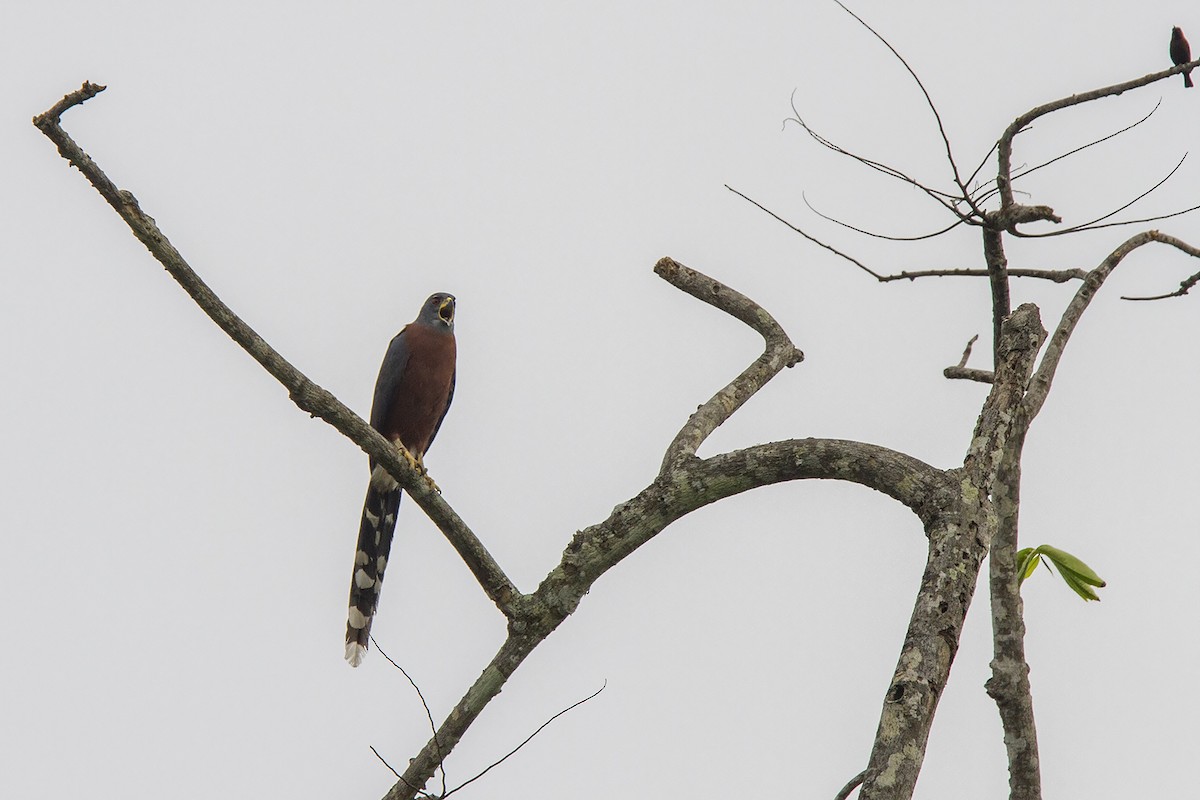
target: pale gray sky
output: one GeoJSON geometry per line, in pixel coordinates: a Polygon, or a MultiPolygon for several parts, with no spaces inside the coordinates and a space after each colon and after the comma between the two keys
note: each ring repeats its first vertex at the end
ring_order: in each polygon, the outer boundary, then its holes
{"type": "MultiPolygon", "coordinates": [[[[358,671],[342,662],[342,630],[367,459],[348,441],[294,409],[281,388],[207,320],[28,120],[88,78],[110,87],[63,123],[118,184],[132,191],[214,290],[298,367],[364,415],[385,344],[434,289],[458,295],[459,393],[427,462],[445,494],[524,590],[534,589],[574,531],[600,520],[653,477],[666,444],[689,413],[759,353],[757,336],[652,275],[663,254],[722,279],[766,305],[808,357],[781,375],[705,445],[702,455],[787,437],[837,436],[881,443],[947,468],[961,462],[985,387],[942,379],[972,333],[989,333],[986,284],[952,279],[880,286],[726,191],[726,182],[882,270],[981,265],[974,231],[907,246],[865,239],[814,218],[801,199],[884,234],[924,233],[949,222],[927,199],[823,151],[785,119],[791,93],[813,127],[844,145],[946,188],[943,148],[916,86],[888,52],[833,3],[213,3],[180,5],[133,2],[22,4],[4,15],[0,131],[3,237],[0,556],[2,798],[379,797],[393,781],[367,745],[401,766],[430,735],[407,682],[373,651],[358,671]]],[[[864,765],[924,561],[925,541],[915,516],[861,487],[806,482],[753,492],[685,518],[602,579],[571,619],[532,655],[449,761],[451,785],[487,766],[553,713],[609,682],[603,695],[567,716],[463,797],[829,797],[864,765]]],[[[1144,248],[1123,265],[1081,323],[1026,451],[1022,537],[1079,553],[1109,581],[1102,603],[1085,605],[1046,572],[1025,587],[1029,648],[1047,797],[1129,797],[1177,791],[1197,751],[1197,480],[1200,296],[1154,304],[1120,303],[1117,295],[1168,291],[1199,266],[1166,249],[1144,248]]],[[[1171,25],[1200,34],[1200,13],[1184,2],[1058,3],[856,3],[923,77],[968,172],[1012,118],[1036,104],[1165,68],[1171,25]]],[[[1176,80],[1042,120],[1018,141],[1015,161],[1029,165],[1116,130],[1163,104],[1142,128],[1041,173],[1024,188],[1074,224],[1102,214],[1158,181],[1198,141],[1200,97],[1176,80]]],[[[495,651],[504,623],[431,523],[405,502],[375,634],[422,685],[439,721],[495,651]]],[[[917,791],[925,799],[1007,796],[999,718],[982,688],[990,653],[986,590],[981,584],[917,791]]],[[[1137,227],[1010,246],[1012,266],[1091,267],[1137,227]]],[[[1131,212],[1144,217],[1198,203],[1200,171],[1190,158],[1175,179],[1131,212]]],[[[1074,288],[1016,283],[1015,300],[1038,302],[1050,328],[1074,288]]],[[[1200,215],[1155,224],[1200,245],[1200,215]]]]}

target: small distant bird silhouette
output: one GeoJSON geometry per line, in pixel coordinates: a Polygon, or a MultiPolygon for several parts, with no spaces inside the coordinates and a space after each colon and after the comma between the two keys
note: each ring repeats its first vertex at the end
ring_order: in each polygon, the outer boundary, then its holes
{"type": "MultiPolygon", "coordinates": [[[[1180,27],[1173,27],[1169,50],[1172,61],[1176,66],[1192,61],[1189,44],[1180,27]]],[[[1183,74],[1185,88],[1194,87],[1190,75],[1192,70],[1188,69],[1183,74]]]]}

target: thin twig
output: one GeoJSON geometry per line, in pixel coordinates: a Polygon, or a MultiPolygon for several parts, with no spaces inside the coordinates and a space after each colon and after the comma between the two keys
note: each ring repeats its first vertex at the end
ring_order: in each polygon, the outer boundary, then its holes
{"type": "Polygon", "coordinates": [[[1098,224],[1130,207],[1159,188],[1175,174],[1182,165],[1187,156],[1186,152],[1167,175],[1152,186],[1123,205],[1104,215],[1089,222],[1063,229],[1047,232],[1027,234],[1014,229],[1012,234],[1025,238],[1043,238],[1051,236],[1058,236],[1085,230],[1096,230],[1102,228],[1138,224],[1179,215],[1200,208],[1200,205],[1165,215],[1139,220],[1132,220],[1102,224],[1098,224]]]}
{"type": "Polygon", "coordinates": [[[544,729],[557,719],[572,710],[598,696],[606,687],[607,683],[606,679],[602,686],[592,694],[578,701],[556,713],[531,733],[526,739],[497,761],[493,763],[476,775],[443,795],[443,797],[448,797],[473,782],[481,778],[495,767],[501,764],[525,746],[544,729]]]}
{"type": "Polygon", "coordinates": [[[1013,175],[1013,182],[1037,171],[1094,146],[1101,144],[1135,128],[1149,120],[1152,115],[1158,110],[1162,102],[1161,98],[1145,116],[1133,123],[1119,130],[1068,151],[1030,168],[1020,170],[1013,175]]]}
{"type": "Polygon", "coordinates": [[[944,145],[947,159],[950,165],[954,180],[962,195],[976,214],[980,214],[980,209],[976,208],[970,199],[970,194],[963,182],[953,155],[951,144],[939,113],[928,91],[915,71],[893,46],[880,34],[860,17],[838,0],[834,0],[841,8],[875,36],[880,42],[884,44],[901,63],[913,78],[924,96],[927,104],[933,114],[937,124],[938,130],[944,145]]]}
{"type": "Polygon", "coordinates": [[[953,213],[965,222],[976,222],[973,218],[959,211],[956,205],[966,201],[962,196],[931,188],[898,169],[884,163],[859,155],[833,142],[815,131],[801,116],[795,104],[794,90],[790,104],[794,116],[783,121],[794,121],[817,142],[831,151],[854,160],[871,169],[906,183],[920,190],[947,210],[953,213]]]}
{"type": "Polygon", "coordinates": [[[874,238],[892,241],[904,242],[919,241],[934,238],[950,231],[965,223],[960,219],[955,221],[945,228],[929,233],[912,236],[893,236],[878,233],[859,228],[820,211],[808,201],[806,194],[802,192],[802,199],[806,206],[815,214],[823,219],[861,234],[874,238]]]}
{"type": "Polygon", "coordinates": [[[883,277],[878,273],[874,271],[858,260],[817,239],[741,192],[726,184],[725,188],[747,201],[802,236],[815,244],[848,261],[877,279],[883,277]]]}
{"type": "Polygon", "coordinates": [[[1143,301],[1158,300],[1176,297],[1184,296],[1198,283],[1200,283],[1200,273],[1197,273],[1182,281],[1178,290],[1165,294],[1154,296],[1121,296],[1121,300],[1138,301],[1143,301]]]}
{"type": "MultiPolygon", "coordinates": [[[[369,745],[369,748],[378,760],[401,781],[407,784],[407,782],[401,773],[394,769],[390,764],[379,752],[374,746],[369,745]]],[[[411,787],[411,784],[408,784],[414,791],[417,796],[428,797],[435,797],[429,793],[416,787],[411,787]]]]}
{"type": "Polygon", "coordinates": [[[377,651],[390,663],[404,675],[418,696],[425,711],[434,742],[438,749],[439,765],[442,777],[441,797],[445,797],[447,776],[444,764],[444,757],[441,752],[435,723],[429,706],[420,688],[406,670],[380,647],[375,637],[371,634],[370,639],[377,651]]]}

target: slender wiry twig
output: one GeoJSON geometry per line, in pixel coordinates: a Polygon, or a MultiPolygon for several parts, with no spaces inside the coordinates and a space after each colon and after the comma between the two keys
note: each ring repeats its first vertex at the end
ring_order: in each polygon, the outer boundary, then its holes
{"type": "Polygon", "coordinates": [[[606,688],[607,680],[600,688],[588,696],[559,711],[544,722],[519,744],[498,760],[494,762],[473,777],[451,790],[443,793],[442,798],[448,797],[463,788],[481,778],[490,771],[504,762],[524,747],[543,730],[560,717],[599,695],[606,688]]]}
{"type": "Polygon", "coordinates": [[[1161,97],[1152,109],[1143,117],[1131,124],[1112,133],[1084,144],[1034,166],[1017,171],[1013,176],[1013,181],[1020,179],[1062,160],[1092,147],[1110,140],[1139,126],[1149,120],[1162,104],[1161,97]]]}
{"type": "Polygon", "coordinates": [[[372,634],[370,640],[380,654],[406,678],[417,695],[424,709],[433,739],[438,748],[439,764],[441,775],[441,798],[446,796],[446,784],[447,778],[444,761],[437,738],[437,731],[431,710],[420,688],[407,671],[381,648],[372,634]]]}
{"type": "MultiPolygon", "coordinates": [[[[1014,183],[1022,178],[1068,157],[1105,142],[1133,129],[1147,121],[1158,109],[1162,102],[1161,97],[1152,110],[1140,119],[1133,123],[1119,130],[1075,148],[1030,168],[1016,170],[1012,177],[1014,183]]],[[[999,193],[998,187],[993,185],[985,193],[976,197],[976,201],[981,204],[985,202],[995,195],[999,193]]],[[[984,161],[972,176],[971,181],[1000,143],[997,141],[990,150],[984,161]]],[[[989,184],[995,184],[993,179],[989,184]]]]}
{"type": "Polygon", "coordinates": [[[961,193],[961,197],[971,205],[973,212],[978,216],[982,211],[970,202],[970,194],[962,180],[952,152],[952,147],[939,112],[926,88],[915,71],[894,47],[880,34],[860,17],[848,8],[839,0],[834,0],[845,12],[851,16],[883,43],[901,63],[909,73],[920,89],[935,119],[945,150],[947,160],[950,166],[954,181],[961,193]]]}
{"type": "Polygon", "coordinates": [[[725,188],[747,201],[813,243],[852,263],[859,268],[877,279],[881,279],[882,276],[851,256],[817,239],[741,192],[726,184],[725,188]]]}
{"type": "Polygon", "coordinates": [[[1015,234],[1023,238],[1043,238],[1054,235],[1060,235],[1065,233],[1088,232],[1109,228],[1143,224],[1152,222],[1156,222],[1184,215],[1200,209],[1200,204],[1172,212],[1141,218],[1101,224],[1089,224],[1072,229],[1066,229],[1035,234],[1020,232],[1015,234]]]}
{"type": "Polygon", "coordinates": [[[893,236],[870,231],[855,226],[819,211],[807,198],[806,194],[802,192],[802,199],[806,206],[815,214],[825,220],[867,236],[884,240],[904,242],[919,241],[934,238],[944,234],[963,224],[964,220],[957,220],[946,227],[929,233],[910,236],[893,236]]]}
{"type": "Polygon", "coordinates": [[[791,105],[794,116],[784,121],[794,121],[817,142],[831,151],[849,158],[869,168],[917,188],[944,208],[957,216],[964,222],[978,224],[975,218],[962,213],[957,206],[965,200],[960,196],[932,188],[894,167],[858,154],[835,143],[818,133],[804,120],[795,104],[793,91],[791,105]]]}
{"type": "Polygon", "coordinates": [[[1025,238],[1042,238],[1063,235],[1081,231],[1136,224],[1172,217],[1198,209],[1200,205],[1163,215],[1139,220],[1130,220],[1103,224],[1099,224],[1133,205],[1159,188],[1177,172],[1187,157],[1186,152],[1168,174],[1151,187],[1119,207],[1102,216],[1085,223],[1053,231],[1038,233],[1026,233],[1013,229],[1012,234],[1025,238]]]}

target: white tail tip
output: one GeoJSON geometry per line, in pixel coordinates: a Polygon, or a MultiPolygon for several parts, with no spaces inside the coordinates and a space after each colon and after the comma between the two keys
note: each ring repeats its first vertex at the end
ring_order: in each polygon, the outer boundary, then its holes
{"type": "Polygon", "coordinates": [[[366,646],[355,642],[347,642],[345,649],[345,658],[352,667],[358,667],[362,662],[367,650],[366,646]]]}

